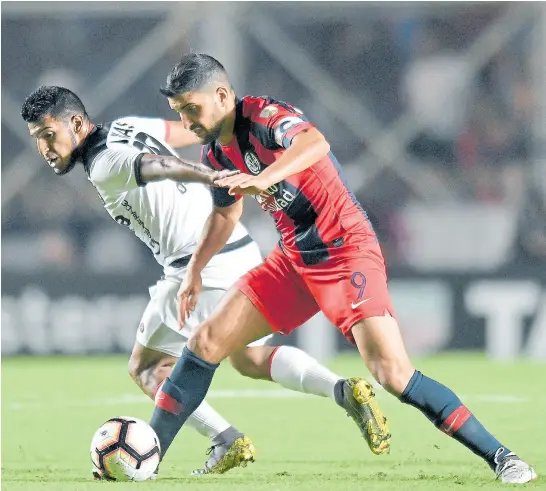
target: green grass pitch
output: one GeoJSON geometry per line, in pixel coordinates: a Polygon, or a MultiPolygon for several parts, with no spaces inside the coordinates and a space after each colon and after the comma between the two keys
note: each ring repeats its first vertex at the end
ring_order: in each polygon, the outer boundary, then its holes
{"type": "MultiPolygon", "coordinates": [[[[220,476],[190,477],[187,473],[203,464],[208,441],[190,429],[183,429],[162,464],[159,478],[156,482],[134,483],[92,482],[88,448],[92,434],[106,419],[120,414],[148,419],[153,407],[130,381],[126,369],[126,356],[79,358],[18,358],[2,360],[2,491],[68,491],[144,489],[163,491],[246,490],[250,491],[319,490],[459,490],[504,488],[481,460],[435,428],[415,409],[401,404],[381,390],[378,396],[390,421],[393,436],[391,455],[378,457],[370,452],[350,419],[330,400],[310,396],[290,397],[271,383],[244,379],[226,365],[220,368],[213,384],[209,402],[253,440],[258,450],[256,463],[220,476]]],[[[519,362],[515,364],[493,364],[478,354],[447,354],[417,361],[418,368],[454,389],[468,406],[497,437],[535,466],[540,478],[526,487],[546,490],[546,365],[519,362]]],[[[355,356],[342,356],[329,365],[342,376],[367,375],[362,362],[355,356]]]]}

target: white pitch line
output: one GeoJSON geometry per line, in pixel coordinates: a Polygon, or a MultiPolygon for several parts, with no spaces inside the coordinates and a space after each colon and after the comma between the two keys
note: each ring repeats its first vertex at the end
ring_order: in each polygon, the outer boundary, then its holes
{"type": "MultiPolygon", "coordinates": [[[[39,401],[31,402],[16,402],[8,404],[9,409],[31,409],[47,407],[52,408],[77,407],[102,406],[110,405],[151,403],[150,399],[142,394],[126,393],[114,397],[99,399],[95,399],[84,401],[59,401],[43,402],[39,401]]],[[[208,392],[207,399],[255,399],[268,398],[279,399],[305,397],[309,395],[284,389],[265,390],[241,389],[236,390],[212,390],[208,392]]]]}
{"type": "MultiPolygon", "coordinates": [[[[39,401],[17,402],[8,403],[7,408],[14,410],[36,409],[45,407],[58,409],[74,407],[108,406],[128,404],[151,404],[151,400],[142,394],[125,393],[114,397],[81,401],[39,401]]],[[[229,390],[230,389],[211,390],[207,395],[207,399],[280,399],[308,397],[310,395],[281,388],[269,390],[243,389],[229,390]]],[[[533,401],[538,402],[546,402],[546,398],[534,398],[517,396],[505,394],[491,394],[487,395],[461,396],[462,402],[483,403],[494,403],[519,404],[533,401]]],[[[387,398],[384,394],[380,394],[383,403],[388,402],[395,402],[396,398],[387,398]]]]}

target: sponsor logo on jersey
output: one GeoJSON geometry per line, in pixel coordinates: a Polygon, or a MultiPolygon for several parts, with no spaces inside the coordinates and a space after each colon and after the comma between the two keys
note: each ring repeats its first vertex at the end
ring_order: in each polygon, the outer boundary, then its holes
{"type": "Polygon", "coordinates": [[[244,160],[245,164],[251,173],[257,175],[259,174],[261,169],[261,165],[260,161],[255,153],[251,151],[247,151],[244,156],[244,160]]]}
{"type": "Polygon", "coordinates": [[[268,118],[278,113],[278,108],[274,106],[270,105],[268,106],[267,106],[260,112],[259,116],[262,118],[268,118]]]}
{"type": "Polygon", "coordinates": [[[294,195],[285,189],[281,189],[278,185],[273,185],[258,195],[254,196],[259,205],[266,211],[273,213],[288,208],[295,198],[294,195]]]}
{"type": "Polygon", "coordinates": [[[160,254],[160,246],[159,242],[154,239],[151,234],[150,230],[146,227],[144,223],[140,217],[132,207],[130,203],[129,204],[127,200],[123,200],[121,206],[130,213],[131,217],[135,220],[132,222],[128,219],[120,215],[114,219],[118,222],[123,225],[128,225],[134,232],[134,223],[136,222],[142,229],[144,233],[149,240],[148,245],[155,255],[160,254]],[[127,223],[125,223],[125,219],[127,223]]]}

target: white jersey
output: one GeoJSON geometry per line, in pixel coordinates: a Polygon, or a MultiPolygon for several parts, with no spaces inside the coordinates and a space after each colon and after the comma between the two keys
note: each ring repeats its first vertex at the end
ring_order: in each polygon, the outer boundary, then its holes
{"type": "MultiPolygon", "coordinates": [[[[177,156],[175,152],[165,141],[166,124],[165,120],[136,117],[126,117],[104,125],[99,125],[92,131],[75,157],[83,162],[89,179],[97,190],[107,211],[116,222],[127,227],[150,248],[158,263],[162,265],[166,274],[171,274],[181,266],[170,267],[174,260],[191,255],[194,251],[213,206],[210,191],[206,185],[195,183],[184,184],[166,180],[145,184],[140,180],[140,160],[145,153],[177,156]]],[[[228,246],[249,243],[248,231],[239,222],[228,242],[228,246]]],[[[223,254],[218,254],[209,264],[213,266],[223,254]]],[[[206,275],[205,270],[202,281],[206,284],[206,275]]]]}

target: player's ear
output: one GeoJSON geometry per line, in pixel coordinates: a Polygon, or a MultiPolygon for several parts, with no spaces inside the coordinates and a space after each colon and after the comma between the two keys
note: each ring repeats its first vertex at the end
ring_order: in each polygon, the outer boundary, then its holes
{"type": "Polygon", "coordinates": [[[75,133],[80,133],[78,132],[82,131],[83,125],[83,117],[77,114],[72,116],[71,121],[73,129],[75,133]]]}
{"type": "Polygon", "coordinates": [[[228,100],[229,92],[227,88],[222,86],[218,86],[216,90],[216,95],[221,105],[224,106],[228,100]]]}

